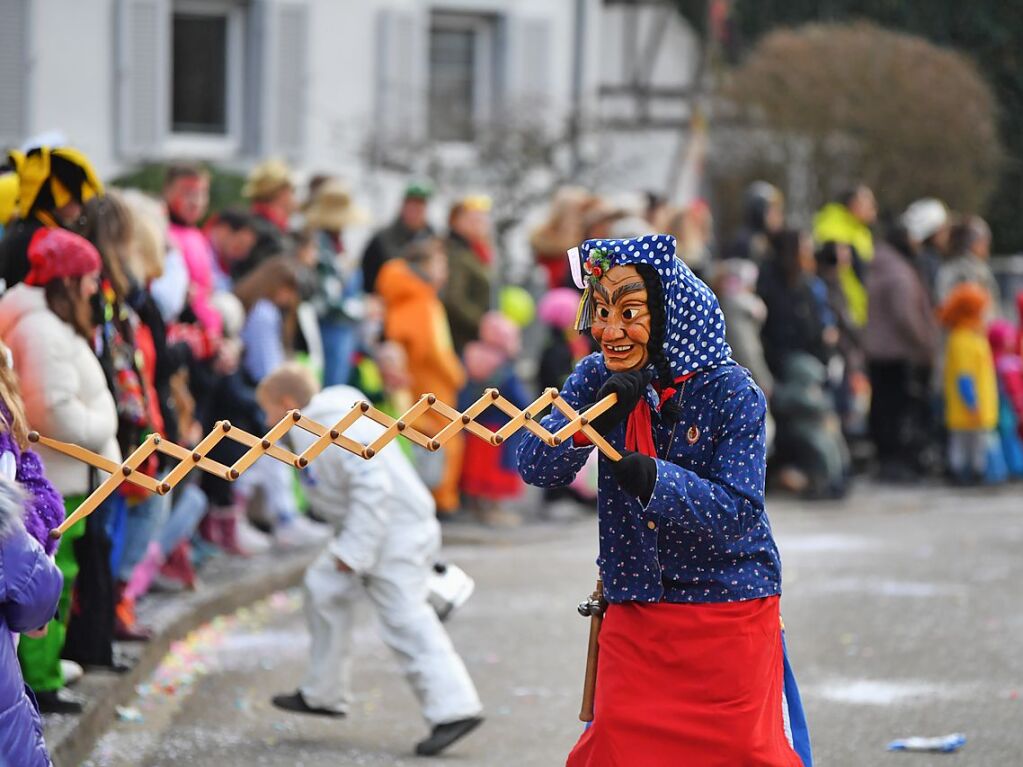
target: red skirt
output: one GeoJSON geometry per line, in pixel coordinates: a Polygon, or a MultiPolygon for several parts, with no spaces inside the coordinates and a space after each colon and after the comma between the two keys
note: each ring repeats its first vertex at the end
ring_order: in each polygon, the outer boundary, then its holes
{"type": "Polygon", "coordinates": [[[467,439],[463,461],[460,488],[464,494],[494,501],[509,500],[517,497],[522,493],[523,483],[518,471],[505,468],[502,464],[502,446],[494,446],[477,439],[467,439]]]}
{"type": "Polygon", "coordinates": [[[803,767],[786,736],[783,712],[783,649],[778,596],[744,602],[717,604],[622,603],[609,606],[602,625],[593,723],[582,736],[567,759],[567,767],[803,767]]]}

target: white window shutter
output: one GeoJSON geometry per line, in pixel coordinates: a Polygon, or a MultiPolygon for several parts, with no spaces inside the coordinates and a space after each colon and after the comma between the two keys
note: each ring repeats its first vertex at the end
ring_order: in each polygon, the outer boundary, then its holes
{"type": "Polygon", "coordinates": [[[508,21],[508,45],[506,51],[506,107],[515,110],[521,108],[540,108],[549,107],[552,92],[551,81],[554,76],[552,69],[552,47],[554,40],[551,23],[548,18],[514,15],[508,21]]]}
{"type": "Polygon", "coordinates": [[[275,0],[264,9],[270,22],[263,30],[265,76],[262,83],[263,153],[283,157],[292,162],[300,162],[305,147],[308,81],[308,50],[310,15],[308,4],[302,0],[275,0]]]}
{"type": "Polygon", "coordinates": [[[29,0],[0,0],[0,150],[18,146],[24,140],[27,129],[29,42],[28,36],[29,24],[29,0]]]}
{"type": "Polygon", "coordinates": [[[117,8],[117,71],[118,145],[122,155],[135,160],[158,156],[168,129],[169,107],[170,6],[168,0],[119,0],[117,8]]]}
{"type": "Polygon", "coordinates": [[[416,141],[426,134],[428,54],[426,14],[414,8],[406,9],[384,8],[378,12],[377,32],[376,117],[378,140],[416,141]]]}

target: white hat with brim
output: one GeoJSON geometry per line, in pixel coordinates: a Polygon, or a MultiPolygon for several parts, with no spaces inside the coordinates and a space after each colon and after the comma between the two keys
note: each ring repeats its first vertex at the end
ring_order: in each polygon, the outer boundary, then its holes
{"type": "Polygon", "coordinates": [[[337,231],[369,222],[369,216],[366,211],[354,203],[349,189],[343,182],[332,179],[323,183],[317,190],[305,209],[305,223],[310,228],[337,231]]]}

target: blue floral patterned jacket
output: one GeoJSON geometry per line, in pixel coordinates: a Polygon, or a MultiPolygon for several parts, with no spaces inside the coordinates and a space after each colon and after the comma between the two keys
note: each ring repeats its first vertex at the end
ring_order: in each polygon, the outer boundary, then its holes
{"type": "MultiPolygon", "coordinates": [[[[676,421],[659,414],[657,393],[649,387],[646,396],[652,407],[652,426],[657,455],[657,479],[646,506],[623,491],[611,473],[607,459],[601,456],[598,486],[600,545],[598,563],[609,602],[730,602],[764,597],[781,593],[781,564],[764,506],[766,400],[746,370],[730,360],[730,351],[723,340],[724,325],[713,294],[678,259],[657,263],[666,292],[677,291],[678,301],[666,302],[666,352],[674,357],[673,374],[695,373],[675,394],[681,414],[676,421]],[[711,357],[700,357],[705,349],[714,350],[711,357]]],[[[543,487],[567,486],[585,463],[592,446],[578,446],[570,439],[554,448],[528,433],[518,449],[519,470],[528,483],[543,487]]],[[[611,376],[600,353],[582,359],[560,393],[579,412],[596,402],[598,389],[611,376]]],[[[623,255],[631,242],[667,242],[674,251],[674,238],[659,237],[628,241],[597,241],[601,244],[622,245],[623,255]]],[[[606,437],[618,450],[624,449],[626,425],[622,422],[606,437]]],[[[541,421],[548,430],[556,431],[568,421],[556,410],[541,421]]],[[[641,252],[630,263],[643,263],[641,252]]]]}

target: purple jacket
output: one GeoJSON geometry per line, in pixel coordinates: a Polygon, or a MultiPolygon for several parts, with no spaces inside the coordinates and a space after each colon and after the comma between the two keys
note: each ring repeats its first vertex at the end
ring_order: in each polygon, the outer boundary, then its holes
{"type": "MultiPolygon", "coordinates": [[[[56,550],[59,540],[50,537],[49,532],[63,522],[65,515],[65,510],[62,498],[46,477],[41,460],[36,453],[30,450],[21,450],[8,429],[0,433],[0,458],[6,453],[12,453],[16,464],[15,482],[28,494],[25,503],[24,525],[29,534],[42,545],[47,554],[52,555],[56,550]]],[[[0,401],[0,415],[8,425],[11,420],[10,412],[4,403],[0,401]]]]}
{"type": "Polygon", "coordinates": [[[40,715],[24,683],[17,657],[12,634],[35,630],[44,626],[54,617],[63,582],[61,573],[36,540],[26,532],[22,519],[24,504],[19,492],[12,483],[0,479],[0,764],[24,767],[46,767],[51,764],[45,745],[40,715]]]}

